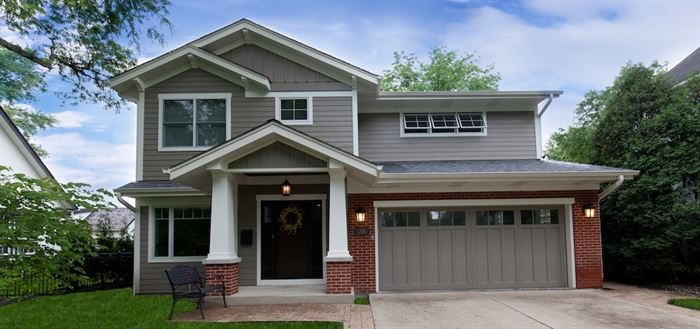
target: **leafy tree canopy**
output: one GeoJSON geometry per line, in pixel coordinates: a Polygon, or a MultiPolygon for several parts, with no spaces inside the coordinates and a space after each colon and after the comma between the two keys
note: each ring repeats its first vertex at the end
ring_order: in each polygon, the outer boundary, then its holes
{"type": "Polygon", "coordinates": [[[125,104],[109,87],[108,78],[134,66],[142,37],[163,44],[165,35],[160,28],[170,28],[170,23],[167,19],[169,0],[121,0],[99,1],[49,0],[0,0],[0,25],[4,25],[15,34],[13,39],[0,38],[0,46],[45,69],[56,72],[63,80],[73,87],[58,94],[72,103],[91,102],[105,104],[107,108],[118,110],[125,104]]]}
{"type": "MultiPolygon", "coordinates": [[[[80,266],[87,254],[93,254],[96,249],[94,243],[91,226],[86,221],[72,218],[69,211],[57,206],[67,202],[82,208],[101,209],[115,206],[105,200],[112,194],[106,190],[91,191],[87,185],[74,183],[60,184],[49,178],[43,179],[35,179],[19,173],[12,173],[8,168],[0,166],[0,246],[9,249],[11,255],[0,257],[0,290],[23,276],[45,276],[55,279],[62,287],[68,287],[82,277],[80,266]]],[[[31,280],[25,283],[32,284],[31,280]]]]}
{"type": "Polygon", "coordinates": [[[479,65],[478,58],[473,54],[462,55],[453,50],[448,50],[444,47],[437,47],[430,50],[428,63],[421,63],[414,54],[406,54],[402,51],[394,53],[394,60],[391,70],[384,70],[381,85],[382,91],[457,91],[480,90],[496,90],[501,79],[500,73],[495,72],[493,65],[483,67],[479,65]]]}

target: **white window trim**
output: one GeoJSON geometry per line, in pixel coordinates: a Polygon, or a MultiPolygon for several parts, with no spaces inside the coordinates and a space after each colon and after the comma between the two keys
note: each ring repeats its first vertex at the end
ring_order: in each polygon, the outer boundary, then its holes
{"type": "Polygon", "coordinates": [[[155,256],[155,208],[169,208],[168,242],[168,254],[173,255],[174,249],[174,208],[201,207],[211,207],[211,204],[187,204],[185,205],[179,205],[175,206],[171,205],[153,205],[149,206],[148,238],[148,263],[162,263],[185,262],[202,262],[207,256],[155,256]]]}
{"type": "MultiPolygon", "coordinates": [[[[457,137],[480,136],[487,136],[487,112],[483,111],[479,112],[480,111],[451,112],[437,111],[432,112],[408,113],[401,112],[399,118],[399,123],[400,137],[405,138],[441,137],[457,137]],[[485,126],[482,132],[467,132],[445,133],[434,133],[430,131],[433,129],[432,114],[434,113],[438,114],[447,113],[481,113],[484,121],[485,126]],[[430,124],[430,126],[427,133],[405,133],[404,128],[404,114],[427,114],[430,124]]],[[[459,127],[459,120],[457,123],[459,127]]]]}
{"type": "Polygon", "coordinates": [[[313,96],[309,95],[298,95],[291,94],[287,95],[280,95],[275,97],[275,119],[281,122],[286,125],[313,125],[313,96]],[[307,99],[307,120],[281,120],[281,101],[286,99],[307,99]]]}
{"type": "Polygon", "coordinates": [[[196,143],[196,99],[225,99],[226,103],[226,140],[231,139],[231,103],[232,93],[183,93],[181,94],[158,94],[158,151],[203,151],[209,149],[214,146],[180,146],[169,147],[163,146],[163,123],[164,119],[163,110],[163,100],[194,100],[193,131],[193,145],[196,143]]]}

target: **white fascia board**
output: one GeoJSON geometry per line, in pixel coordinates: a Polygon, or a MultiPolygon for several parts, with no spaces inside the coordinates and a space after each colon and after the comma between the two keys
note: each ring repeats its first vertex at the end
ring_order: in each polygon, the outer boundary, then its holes
{"type": "Polygon", "coordinates": [[[319,51],[303,44],[281,35],[277,33],[250,23],[245,20],[237,24],[232,25],[213,34],[200,39],[192,43],[195,47],[204,47],[229,35],[245,29],[283,46],[287,47],[323,63],[331,66],[374,84],[378,84],[379,80],[377,76],[370,74],[351,65],[319,51]]]}
{"type": "Polygon", "coordinates": [[[131,189],[121,189],[117,191],[123,196],[134,197],[145,197],[168,196],[203,196],[208,194],[193,188],[135,188],[131,189]]]}
{"type": "Polygon", "coordinates": [[[525,98],[545,99],[551,95],[557,97],[563,93],[561,90],[554,90],[550,91],[477,91],[455,92],[379,92],[375,100],[427,100],[450,99],[489,99],[518,98],[527,99],[525,98]]]}
{"type": "Polygon", "coordinates": [[[418,207],[459,207],[482,206],[515,206],[546,205],[569,205],[575,203],[575,198],[519,198],[515,199],[466,199],[444,200],[403,200],[381,201],[374,201],[374,208],[395,208],[418,207]]]}
{"type": "MultiPolygon", "coordinates": [[[[186,46],[182,48],[143,64],[125,73],[110,80],[110,87],[114,87],[124,83],[129,83],[134,79],[145,73],[153,70],[167,63],[188,55],[196,56],[200,59],[230,71],[231,73],[245,77],[268,90],[270,89],[270,83],[267,77],[219,57],[203,50],[190,46],[186,46]]],[[[147,84],[145,87],[151,86],[147,84]]]]}
{"type": "Polygon", "coordinates": [[[273,135],[279,138],[286,139],[294,143],[336,160],[373,176],[377,176],[377,170],[376,165],[345,153],[311,139],[297,132],[275,123],[270,123],[235,139],[211,151],[210,153],[178,165],[169,169],[170,179],[173,180],[190,172],[226,157],[246,146],[254,145],[263,141],[265,137],[273,135]]]}
{"type": "Polygon", "coordinates": [[[396,183],[419,182],[460,181],[475,181],[532,180],[546,181],[563,180],[597,180],[604,182],[617,179],[621,175],[625,176],[625,179],[631,179],[635,175],[639,173],[631,172],[536,172],[506,172],[450,173],[380,173],[377,183],[396,183]]]}

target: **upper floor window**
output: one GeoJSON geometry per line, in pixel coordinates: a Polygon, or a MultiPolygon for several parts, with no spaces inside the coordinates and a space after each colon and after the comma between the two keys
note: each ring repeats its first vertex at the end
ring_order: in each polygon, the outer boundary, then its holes
{"type": "Polygon", "coordinates": [[[463,135],[467,136],[472,135],[482,136],[486,134],[487,127],[486,122],[485,113],[460,112],[451,112],[447,113],[402,113],[402,136],[442,136],[463,135]]]}
{"type": "Polygon", "coordinates": [[[276,99],[276,119],[286,124],[295,125],[303,124],[308,125],[313,123],[312,112],[312,97],[280,97],[276,99]]]}
{"type": "Polygon", "coordinates": [[[230,119],[230,94],[160,94],[159,99],[160,103],[159,150],[176,150],[205,149],[224,142],[230,135],[229,123],[230,119]]]}

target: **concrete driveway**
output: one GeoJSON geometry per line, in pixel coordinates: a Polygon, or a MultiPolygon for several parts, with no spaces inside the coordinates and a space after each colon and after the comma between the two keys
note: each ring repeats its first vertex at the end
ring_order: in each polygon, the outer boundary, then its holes
{"type": "Polygon", "coordinates": [[[376,329],[393,328],[672,328],[700,328],[700,312],[681,308],[666,304],[667,299],[673,296],[655,291],[622,285],[611,285],[612,290],[546,290],[514,291],[478,291],[456,292],[375,294],[371,296],[371,306],[376,329]]]}

